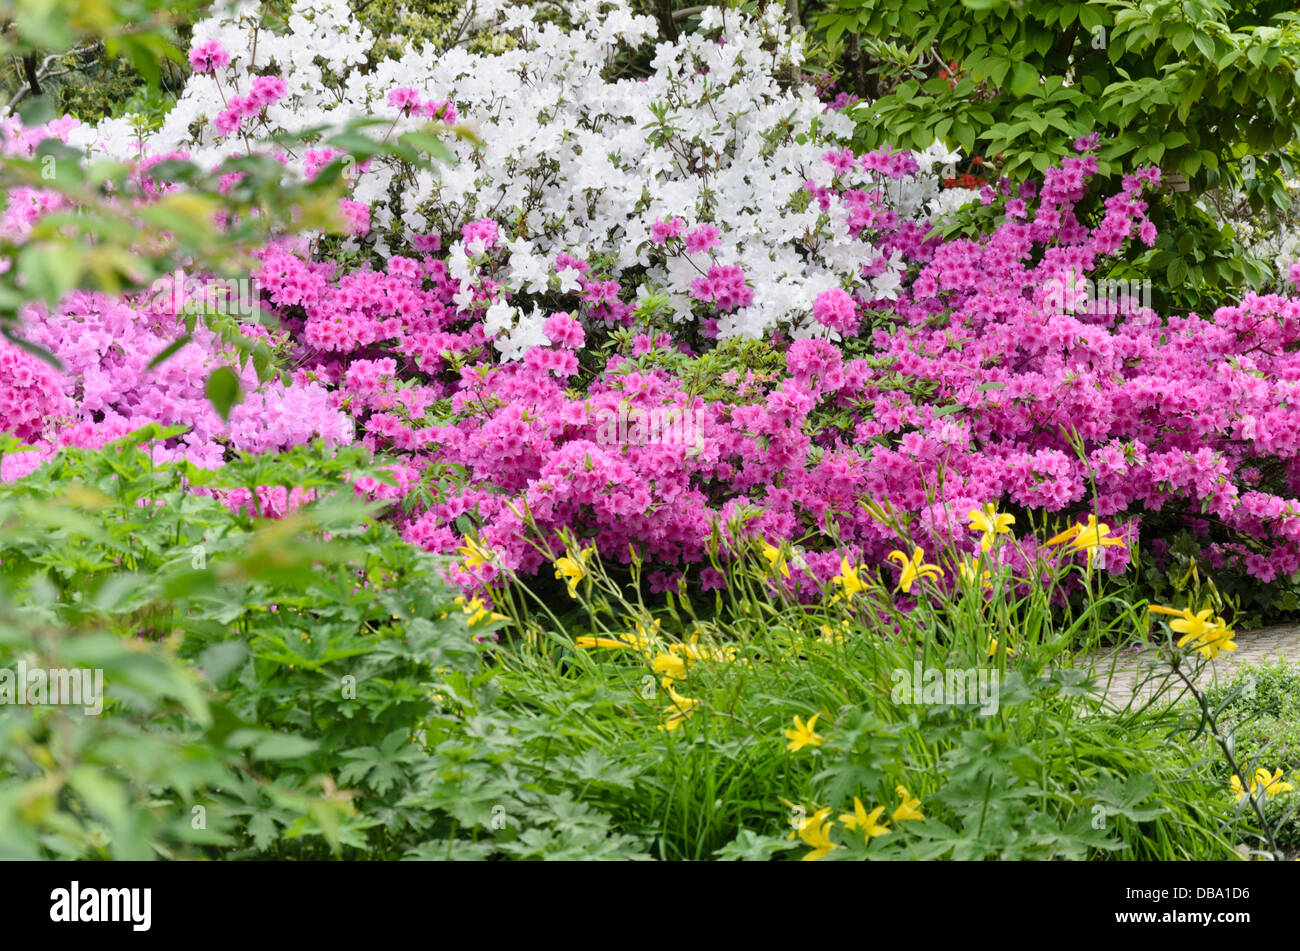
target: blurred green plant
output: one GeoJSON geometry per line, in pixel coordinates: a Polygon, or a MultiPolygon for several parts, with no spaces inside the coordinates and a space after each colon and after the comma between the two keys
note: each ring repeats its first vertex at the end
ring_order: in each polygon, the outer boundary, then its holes
{"type": "Polygon", "coordinates": [[[0,819],[5,857],[118,858],[180,857],[373,858],[432,857],[634,857],[643,853],[636,838],[610,833],[608,819],[575,801],[556,770],[534,751],[535,770],[518,765],[522,751],[549,738],[497,709],[493,670],[479,658],[490,646],[491,625],[460,607],[438,575],[438,559],[404,543],[355,496],[350,479],[388,477],[357,448],[335,453],[308,446],[276,456],[243,457],[216,471],[150,461],[150,445],[175,433],[152,426],[101,451],[66,450],[28,477],[0,488],[0,668],[97,668],[104,672],[103,714],[87,715],[81,706],[0,704],[0,819]],[[260,518],[233,496],[251,488],[301,501],[278,519],[260,518]]]}

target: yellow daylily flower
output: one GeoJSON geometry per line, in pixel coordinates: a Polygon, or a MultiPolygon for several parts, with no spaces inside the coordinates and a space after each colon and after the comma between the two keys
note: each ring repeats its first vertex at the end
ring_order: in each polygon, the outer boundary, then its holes
{"type": "Polygon", "coordinates": [[[792,839],[797,836],[813,848],[803,856],[802,861],[816,861],[837,847],[828,835],[834,823],[829,820],[830,807],[824,807],[802,820],[796,832],[792,832],[787,838],[792,839]]]}
{"type": "Polygon", "coordinates": [[[937,565],[923,563],[924,550],[916,546],[910,559],[901,551],[896,550],[889,553],[887,558],[899,564],[902,570],[898,587],[904,593],[909,593],[912,586],[917,580],[936,580],[944,574],[937,565]]]}
{"type": "Polygon", "coordinates": [[[1014,524],[1015,519],[1013,515],[998,513],[994,505],[990,503],[985,505],[983,509],[972,509],[969,513],[969,529],[983,533],[980,544],[981,551],[986,552],[990,551],[994,543],[996,534],[1010,534],[1010,525],[1014,524]]]}
{"type": "Polygon", "coordinates": [[[891,817],[894,821],[923,820],[924,816],[920,809],[921,803],[920,798],[912,797],[904,786],[898,785],[895,790],[901,801],[900,805],[894,810],[891,817]]]}
{"type": "Polygon", "coordinates": [[[847,829],[862,831],[868,844],[871,838],[891,833],[887,823],[877,822],[885,810],[885,806],[878,806],[868,814],[859,798],[854,796],[854,813],[840,815],[839,820],[847,829]]]}
{"type": "Polygon", "coordinates": [[[780,548],[769,544],[765,539],[761,539],[760,544],[763,557],[768,561],[770,570],[781,575],[786,578],[790,578],[790,570],[785,557],[780,548]]]}
{"type": "Polygon", "coordinates": [[[630,635],[620,635],[614,638],[602,636],[594,636],[584,635],[575,639],[575,646],[584,649],[598,648],[603,649],[626,649],[638,646],[629,640],[630,635]]]}
{"type": "Polygon", "coordinates": [[[1173,632],[1183,635],[1176,644],[1181,648],[1188,646],[1208,659],[1217,658],[1220,654],[1234,652],[1238,646],[1232,639],[1235,635],[1222,619],[1214,616],[1212,610],[1208,608],[1194,614],[1188,609],[1180,610],[1158,605],[1150,605],[1148,611],[1176,618],[1168,624],[1173,632]]]}
{"type": "Polygon", "coordinates": [[[699,633],[693,633],[689,641],[676,643],[668,648],[669,652],[680,656],[689,661],[709,660],[721,662],[727,662],[734,661],[737,655],[737,649],[731,646],[719,647],[699,644],[699,633]]]}
{"type": "Polygon", "coordinates": [[[1074,552],[1085,551],[1091,556],[1105,547],[1122,546],[1126,543],[1120,538],[1111,536],[1111,527],[1106,523],[1097,522],[1095,515],[1088,515],[1086,524],[1076,524],[1049,539],[1045,545],[1049,547],[1065,543],[1069,551],[1074,552]]]}
{"type": "MultiPolygon", "coordinates": [[[[1292,784],[1282,781],[1282,769],[1277,769],[1271,775],[1266,768],[1257,768],[1251,782],[1250,794],[1253,799],[1262,791],[1269,800],[1284,792],[1291,792],[1296,789],[1292,784]]],[[[1230,781],[1230,789],[1236,801],[1240,802],[1246,793],[1239,776],[1233,775],[1230,781]]]]}
{"type": "Polygon", "coordinates": [[[634,646],[643,652],[649,652],[657,647],[661,633],[661,625],[659,619],[653,618],[648,625],[638,621],[635,625],[635,631],[629,634],[623,635],[634,646]]]}
{"type": "Polygon", "coordinates": [[[677,693],[673,688],[669,686],[668,690],[672,703],[663,709],[663,714],[666,718],[664,722],[659,725],[658,729],[672,731],[692,715],[701,702],[700,699],[684,697],[677,693]]]}
{"type": "Polygon", "coordinates": [[[808,745],[819,746],[824,742],[824,738],[814,731],[815,724],[821,714],[814,714],[805,724],[798,715],[793,717],[793,729],[787,729],[783,731],[785,736],[790,740],[786,747],[789,752],[796,752],[808,745]]]}
{"type": "Polygon", "coordinates": [[[485,621],[490,622],[506,620],[506,616],[489,610],[482,598],[476,597],[468,601],[463,596],[455,598],[453,603],[459,605],[464,613],[469,616],[466,622],[471,626],[475,626],[485,621]]]}
{"type": "Polygon", "coordinates": [[[463,567],[472,574],[485,565],[491,565],[494,561],[494,556],[492,552],[484,547],[478,539],[471,535],[466,535],[465,540],[466,544],[457,550],[464,560],[463,567]]]}
{"type": "MultiPolygon", "coordinates": [[[[990,640],[990,643],[987,650],[990,658],[994,657],[998,653],[999,647],[999,641],[995,638],[990,640]]],[[[1011,655],[1015,653],[1014,649],[1008,645],[1006,648],[1007,655],[1011,655]]]]}
{"type": "Polygon", "coordinates": [[[1266,795],[1270,799],[1283,792],[1291,792],[1295,790],[1294,786],[1281,780],[1283,772],[1281,768],[1276,769],[1271,776],[1265,768],[1257,768],[1255,776],[1255,781],[1252,785],[1252,794],[1256,785],[1262,787],[1266,795]]]}
{"type": "Polygon", "coordinates": [[[1176,643],[1180,647],[1188,646],[1190,640],[1192,649],[1209,659],[1215,659],[1222,653],[1230,653],[1235,651],[1238,646],[1232,639],[1234,635],[1234,631],[1226,626],[1220,619],[1216,625],[1202,635],[1187,634],[1176,643]]]}
{"type": "Polygon", "coordinates": [[[656,656],[652,662],[652,671],[661,677],[661,682],[665,688],[671,688],[674,681],[685,678],[687,671],[686,661],[675,653],[663,653],[656,656]]]}
{"type": "Polygon", "coordinates": [[[556,580],[565,580],[570,597],[577,598],[577,584],[588,575],[586,564],[595,551],[594,545],[586,549],[577,551],[575,558],[573,551],[566,551],[566,555],[556,560],[554,564],[556,580]]]}
{"type": "Polygon", "coordinates": [[[845,599],[850,599],[860,592],[866,589],[867,585],[861,577],[862,566],[855,567],[851,566],[847,559],[842,557],[839,574],[830,580],[840,589],[834,600],[845,599]]]}
{"type": "Polygon", "coordinates": [[[575,638],[575,646],[584,649],[598,648],[603,649],[635,649],[648,655],[656,649],[659,624],[658,619],[653,619],[650,628],[638,621],[635,632],[620,633],[612,637],[601,635],[585,635],[575,638]]]}

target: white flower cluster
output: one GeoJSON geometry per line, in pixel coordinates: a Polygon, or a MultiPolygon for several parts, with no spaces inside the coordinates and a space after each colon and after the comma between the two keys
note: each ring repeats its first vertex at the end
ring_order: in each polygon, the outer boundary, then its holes
{"type": "Polygon", "coordinates": [[[139,140],[138,117],[128,115],[79,129],[70,136],[70,143],[119,159],[135,158],[142,143],[145,153],[156,154],[184,150],[199,164],[215,165],[228,156],[243,154],[245,145],[237,135],[220,139],[211,123],[234,95],[247,94],[253,77],[267,71],[282,76],[289,87],[284,98],[267,108],[267,127],[260,134],[302,131],[316,126],[341,124],[370,112],[370,100],[342,101],[331,87],[334,79],[355,72],[375,43],[375,37],[357,21],[345,0],[300,0],[294,6],[283,35],[263,27],[258,0],[239,0],[230,4],[215,4],[212,16],[194,24],[192,47],[216,39],[230,55],[230,65],[215,74],[194,74],[157,131],[139,140]]]}
{"type": "MultiPolygon", "coordinates": [[[[243,151],[238,135],[219,139],[211,123],[230,95],[246,93],[256,71],[277,71],[288,83],[288,94],[267,110],[267,131],[296,131],[373,115],[393,120],[392,136],[425,123],[387,104],[388,93],[409,86],[427,100],[449,99],[482,141],[448,140],[459,161],[393,189],[394,170],[381,164],[355,180],[353,199],[370,204],[372,225],[381,236],[397,232],[454,234],[468,221],[491,216],[501,224],[509,249],[506,290],[516,296],[574,286],[576,274],[554,275],[556,253],[600,259],[616,278],[667,291],[678,320],[694,319],[703,309],[689,294],[691,282],[714,265],[740,265],[753,292],[753,304],[718,318],[720,335],[758,337],[786,324],[796,336],[812,333],[811,306],[818,293],[835,286],[890,297],[899,277],[893,268],[865,281],[859,270],[876,252],[849,233],[847,208],[800,200],[806,182],[827,186],[835,173],[822,156],[847,144],[854,125],[846,115],[826,111],[809,86],[780,79],[802,63],[802,34],[790,35],[778,5],[758,19],[716,7],[705,8],[699,31],[655,46],[648,78],[610,77],[616,56],[656,40],[656,21],[633,13],[627,0],[567,0],[572,29],[535,22],[533,6],[500,0],[475,0],[480,22],[517,38],[516,48],[494,55],[413,47],[365,72],[355,69],[375,42],[341,0],[298,0],[283,36],[257,28],[257,3],[244,2],[195,26],[194,43],[219,39],[233,57],[229,68],[193,76],[160,130],[143,142],[150,154],[185,149],[200,163],[243,151]],[[668,254],[649,240],[654,222],[680,217],[688,230],[704,222],[721,228],[720,243],[707,252],[668,254]]],[[[938,143],[918,157],[920,175],[883,184],[893,209],[910,218],[938,212],[940,172],[956,156],[938,143]]],[[[129,120],[111,120],[79,133],[81,142],[122,158],[136,153],[136,128],[129,120]]],[[[493,323],[511,326],[509,350],[539,337],[542,311],[493,312],[493,323]]],[[[875,188],[874,174],[857,169],[839,179],[847,187],[875,188]]],[[[476,275],[461,277],[467,294],[476,275]]]]}

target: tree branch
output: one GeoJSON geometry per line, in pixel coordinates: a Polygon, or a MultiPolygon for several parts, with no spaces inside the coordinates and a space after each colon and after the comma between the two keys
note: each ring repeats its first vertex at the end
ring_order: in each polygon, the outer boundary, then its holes
{"type": "Polygon", "coordinates": [[[654,0],[654,14],[659,23],[660,29],[667,41],[674,42],[678,39],[678,32],[672,7],[672,0],[654,0]]]}
{"type": "Polygon", "coordinates": [[[40,83],[45,80],[86,68],[90,64],[77,64],[52,72],[52,65],[66,57],[79,57],[99,47],[99,41],[64,53],[57,53],[46,56],[39,66],[36,65],[36,54],[32,53],[27,54],[22,58],[24,76],[26,84],[21,86],[0,112],[0,116],[11,115],[17,106],[30,94],[39,96],[44,93],[40,83]]]}
{"type": "Polygon", "coordinates": [[[849,34],[849,40],[847,53],[854,85],[854,94],[860,99],[867,99],[867,78],[865,57],[862,51],[858,34],[854,32],[849,34]]]}
{"type": "Polygon", "coordinates": [[[24,74],[28,84],[31,94],[38,96],[42,94],[42,92],[37,71],[37,54],[34,52],[29,52],[23,56],[22,61],[24,74]]]}

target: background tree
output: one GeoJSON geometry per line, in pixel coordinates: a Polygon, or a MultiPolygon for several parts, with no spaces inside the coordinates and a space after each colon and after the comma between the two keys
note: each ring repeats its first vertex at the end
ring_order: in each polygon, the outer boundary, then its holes
{"type": "Polygon", "coordinates": [[[855,109],[861,147],[923,147],[937,137],[958,145],[995,174],[1023,181],[1071,152],[1075,138],[1100,133],[1102,176],[1114,176],[1139,165],[1159,165],[1184,192],[1170,190],[1154,218],[1162,231],[1160,244],[1139,263],[1164,278],[1165,306],[1193,307],[1202,296],[1197,290],[1259,284],[1272,276],[1265,265],[1249,258],[1216,221],[1195,206],[1195,198],[1212,188],[1240,191],[1252,215],[1275,215],[1291,203],[1283,182],[1294,170],[1294,147],[1300,128],[1300,17],[1290,0],[1051,0],[1029,3],[1010,0],[830,0],[815,20],[855,93],[867,100],[855,109]]]}

